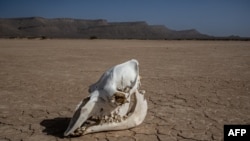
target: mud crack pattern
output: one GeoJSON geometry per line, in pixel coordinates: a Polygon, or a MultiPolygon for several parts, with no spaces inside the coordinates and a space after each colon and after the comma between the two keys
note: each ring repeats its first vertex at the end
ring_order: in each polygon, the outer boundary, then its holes
{"type": "Polygon", "coordinates": [[[250,46],[248,42],[218,41],[152,41],[122,40],[24,40],[1,40],[0,53],[0,141],[30,141],[41,140],[45,141],[70,140],[76,141],[84,140],[107,141],[153,141],[216,141],[223,140],[223,124],[250,124],[250,46]],[[146,89],[146,96],[149,106],[148,114],[145,120],[140,126],[127,130],[96,133],[74,138],[66,138],[62,136],[67,126],[75,108],[79,100],[87,96],[88,86],[96,81],[107,68],[132,58],[139,60],[142,79],[142,89],[146,89]]]}

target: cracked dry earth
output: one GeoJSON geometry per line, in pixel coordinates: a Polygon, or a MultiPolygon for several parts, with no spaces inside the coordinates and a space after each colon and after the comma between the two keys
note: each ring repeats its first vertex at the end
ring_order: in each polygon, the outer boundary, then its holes
{"type": "Polygon", "coordinates": [[[232,41],[154,41],[132,40],[29,40],[23,39],[5,40],[1,39],[0,44],[0,141],[38,141],[69,140],[76,141],[84,140],[107,141],[135,141],[200,141],[223,140],[223,124],[250,124],[250,42],[232,41]],[[66,128],[78,102],[88,95],[87,91],[89,85],[97,81],[103,72],[110,67],[135,57],[139,60],[142,79],[142,89],[146,89],[146,96],[149,106],[148,114],[145,120],[140,126],[128,130],[96,133],[74,138],[64,138],[62,135],[66,128]]]}

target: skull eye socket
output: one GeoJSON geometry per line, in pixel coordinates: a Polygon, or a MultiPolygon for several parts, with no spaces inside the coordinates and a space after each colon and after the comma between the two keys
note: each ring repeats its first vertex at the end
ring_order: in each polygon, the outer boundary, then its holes
{"type": "Polygon", "coordinates": [[[116,102],[121,103],[125,100],[123,99],[125,98],[118,96],[115,97],[116,102]]]}
{"type": "Polygon", "coordinates": [[[125,95],[120,93],[116,93],[114,96],[115,102],[121,104],[125,103],[126,102],[126,98],[125,95]]]}

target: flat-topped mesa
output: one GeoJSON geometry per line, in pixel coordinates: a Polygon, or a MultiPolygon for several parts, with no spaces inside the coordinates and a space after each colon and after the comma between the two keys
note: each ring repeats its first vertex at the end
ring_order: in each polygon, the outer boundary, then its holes
{"type": "Polygon", "coordinates": [[[62,18],[54,18],[50,19],[39,17],[29,17],[25,18],[12,18],[0,19],[0,38],[23,38],[32,37],[37,38],[41,37],[48,38],[78,38],[91,39],[95,38],[104,39],[183,39],[191,39],[193,38],[200,39],[198,38],[205,39],[210,37],[202,34],[198,32],[182,31],[171,30],[163,26],[156,26],[147,24],[145,21],[125,22],[109,22],[104,19],[89,20],[84,19],[62,18]]]}

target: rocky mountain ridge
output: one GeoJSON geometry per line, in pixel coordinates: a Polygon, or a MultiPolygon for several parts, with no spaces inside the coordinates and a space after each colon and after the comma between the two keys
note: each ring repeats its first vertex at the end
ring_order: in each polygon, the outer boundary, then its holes
{"type": "Polygon", "coordinates": [[[212,39],[215,37],[199,33],[197,30],[193,29],[177,31],[168,28],[163,25],[148,25],[145,21],[127,22],[109,22],[103,19],[92,20],[78,19],[64,18],[60,18],[48,19],[40,17],[27,17],[25,18],[18,18],[0,19],[0,38],[65,38],[88,39],[150,39],[163,39],[167,40],[180,39],[199,39],[201,40],[212,39]]]}

